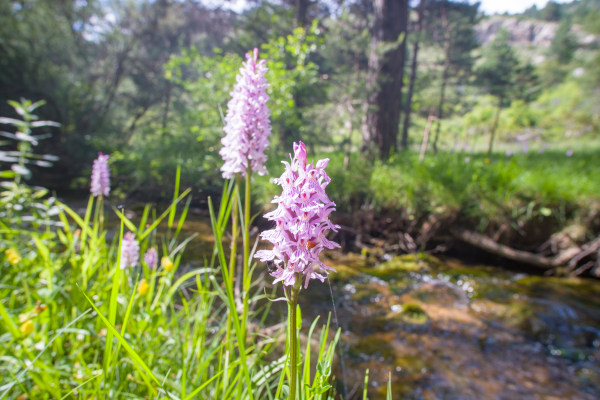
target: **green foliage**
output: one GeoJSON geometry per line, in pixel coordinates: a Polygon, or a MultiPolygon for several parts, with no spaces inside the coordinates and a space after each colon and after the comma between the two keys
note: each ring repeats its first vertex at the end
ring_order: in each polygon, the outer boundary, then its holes
{"type": "Polygon", "coordinates": [[[496,108],[495,99],[491,96],[480,96],[477,102],[470,111],[465,114],[462,118],[462,123],[467,134],[475,134],[488,127],[493,117],[496,108]]]}
{"type": "MultiPolygon", "coordinates": [[[[146,132],[141,132],[130,139],[131,152],[115,154],[114,161],[118,164],[122,160],[120,174],[131,171],[128,175],[135,182],[143,181],[160,184],[165,171],[171,169],[176,165],[181,165],[184,181],[208,185],[213,192],[219,185],[220,175],[214,167],[220,163],[218,151],[229,94],[233,88],[235,77],[243,61],[242,57],[219,49],[213,49],[213,54],[203,54],[198,48],[185,49],[181,56],[173,56],[165,66],[165,75],[168,80],[182,89],[182,95],[173,100],[173,109],[177,111],[170,121],[168,130],[158,131],[152,127],[146,132]],[[143,170],[135,167],[144,164],[143,170]],[[198,143],[194,146],[189,146],[194,141],[198,143]]],[[[260,57],[267,60],[271,117],[274,135],[271,147],[275,147],[278,132],[280,141],[295,140],[306,125],[302,115],[302,108],[296,103],[300,98],[305,100],[315,95],[313,88],[317,82],[317,67],[309,58],[315,52],[320,41],[318,26],[316,22],[307,30],[298,27],[289,35],[275,38],[262,46],[260,57]]]]}
{"type": "Polygon", "coordinates": [[[459,83],[464,83],[470,78],[475,60],[473,51],[480,46],[476,37],[475,27],[481,18],[478,12],[479,4],[469,4],[461,2],[447,1],[434,1],[425,4],[426,24],[430,24],[425,34],[427,41],[432,41],[443,50],[447,45],[448,51],[448,60],[441,60],[440,65],[447,61],[450,69],[450,75],[459,83]]]}
{"type": "Polygon", "coordinates": [[[318,87],[318,67],[311,59],[312,54],[316,52],[322,41],[320,29],[315,19],[309,29],[298,27],[289,35],[275,38],[261,46],[269,68],[266,77],[270,84],[269,92],[270,98],[269,105],[271,112],[273,131],[280,133],[280,141],[282,149],[288,149],[294,141],[301,137],[310,137],[311,133],[305,130],[307,120],[303,117],[303,109],[309,105],[319,101],[322,94],[318,87]]]}
{"type": "Polygon", "coordinates": [[[583,0],[577,3],[577,7],[573,12],[575,21],[581,23],[587,32],[596,34],[600,33],[600,28],[597,22],[600,17],[600,1],[596,0],[583,0]]]}
{"type": "Polygon", "coordinates": [[[541,15],[544,20],[549,21],[557,21],[560,19],[561,15],[561,5],[553,1],[549,1],[546,5],[541,11],[541,15]]]}
{"type": "Polygon", "coordinates": [[[161,185],[165,172],[180,164],[184,182],[193,182],[213,189],[221,185],[217,181],[219,175],[214,166],[220,163],[218,152],[227,102],[234,83],[236,74],[241,65],[242,60],[238,55],[224,54],[219,51],[212,57],[202,55],[198,49],[193,47],[177,57],[172,57],[165,66],[165,75],[168,80],[182,89],[182,95],[173,100],[172,106],[174,111],[167,130],[157,130],[151,126],[132,137],[130,143],[133,151],[115,155],[115,161],[124,160],[119,173],[125,175],[125,171],[131,171],[129,175],[134,182],[148,182],[154,185],[161,185]],[[136,167],[146,165],[143,169],[136,167]]]}
{"type": "Polygon", "coordinates": [[[366,71],[362,68],[367,62],[367,50],[369,46],[369,39],[368,22],[365,17],[345,10],[339,18],[323,20],[324,28],[322,44],[318,49],[319,71],[322,79],[318,83],[321,99],[316,99],[303,110],[304,118],[302,130],[303,137],[308,137],[311,143],[327,146],[333,145],[343,147],[348,151],[359,144],[359,129],[364,118],[366,108],[364,104],[367,95],[366,82],[366,71]]]}
{"type": "Polygon", "coordinates": [[[571,31],[571,24],[569,20],[565,19],[560,24],[551,43],[550,50],[550,54],[554,56],[559,63],[564,64],[569,63],[572,59],[577,46],[577,42],[575,37],[571,31]]]}
{"type": "Polygon", "coordinates": [[[499,32],[491,43],[482,50],[483,61],[479,64],[477,69],[478,79],[490,94],[502,98],[506,97],[515,82],[515,76],[519,63],[518,59],[513,49],[508,43],[509,33],[504,30],[499,32]]]}
{"type": "Polygon", "coordinates": [[[246,51],[255,47],[260,43],[265,43],[291,34],[295,26],[295,22],[294,9],[278,2],[266,1],[259,1],[256,7],[250,9],[242,19],[238,22],[232,40],[226,45],[227,49],[238,53],[246,51]]]}
{"type": "MultiPolygon", "coordinates": [[[[43,111],[43,118],[61,122],[60,132],[47,146],[64,161],[60,167],[65,178],[60,183],[67,187],[70,180],[79,176],[100,148],[107,153],[119,148],[124,154],[140,148],[130,144],[144,136],[154,136],[170,130],[171,119],[177,120],[175,104],[180,94],[180,89],[165,78],[163,64],[174,54],[193,45],[202,49],[222,45],[227,31],[232,24],[232,17],[217,13],[215,17],[201,4],[194,2],[150,2],[144,1],[108,2],[96,0],[84,1],[71,1],[30,0],[23,2],[3,2],[0,6],[0,40],[3,44],[0,66],[3,72],[0,78],[0,113],[5,116],[8,111],[2,108],[5,99],[23,96],[37,100],[44,99],[48,105],[43,111]]],[[[169,141],[155,146],[174,145],[169,141]]],[[[147,164],[143,158],[138,166],[147,164]]],[[[180,149],[190,148],[179,143],[180,149]]]]}
{"type": "Polygon", "coordinates": [[[10,125],[15,132],[14,133],[3,131],[0,135],[11,140],[7,142],[5,141],[0,142],[0,147],[11,147],[11,144],[16,143],[16,150],[0,150],[0,161],[11,164],[11,171],[0,171],[0,178],[9,178],[14,177],[14,182],[17,184],[21,182],[21,178],[30,179],[32,174],[30,170],[31,166],[46,167],[52,167],[52,161],[56,161],[57,157],[50,155],[38,155],[33,152],[33,147],[39,145],[39,140],[48,138],[50,134],[38,135],[33,135],[33,128],[57,127],[61,125],[51,121],[45,121],[39,120],[38,116],[32,113],[39,107],[44,105],[45,101],[39,101],[34,103],[29,100],[22,99],[20,103],[12,100],[8,102],[19,116],[20,119],[7,118],[5,117],[0,118],[0,124],[10,125]]]}
{"type": "Polygon", "coordinates": [[[22,99],[21,102],[9,101],[20,119],[1,117],[0,123],[11,127],[14,132],[1,131],[0,135],[10,140],[0,142],[0,147],[8,150],[0,150],[0,160],[10,165],[10,169],[0,171],[0,178],[9,180],[0,181],[0,216],[3,222],[2,226],[25,227],[32,227],[38,229],[45,225],[50,226],[53,218],[57,213],[54,197],[46,200],[47,190],[40,187],[31,187],[25,184],[24,180],[30,179],[32,175],[32,167],[50,167],[57,157],[48,154],[42,155],[34,153],[34,147],[38,145],[40,140],[48,138],[51,134],[33,135],[34,129],[60,126],[56,122],[40,120],[33,112],[45,103],[41,101],[34,103],[28,100],[22,99]]]}
{"type": "Polygon", "coordinates": [[[533,106],[538,109],[543,116],[540,120],[539,124],[550,136],[561,137],[575,136],[579,133],[587,131],[592,129],[597,130],[600,125],[600,121],[594,115],[595,106],[592,99],[586,96],[586,92],[582,86],[574,81],[568,81],[558,86],[550,89],[543,92],[533,106]]]}
{"type": "Polygon", "coordinates": [[[527,61],[520,62],[515,71],[514,85],[512,89],[514,99],[522,100],[529,103],[536,99],[539,94],[541,89],[538,75],[533,65],[527,61]]]}
{"type": "Polygon", "coordinates": [[[537,126],[541,118],[541,116],[539,112],[531,107],[530,104],[522,100],[516,100],[511,103],[509,108],[505,111],[501,125],[501,129],[507,132],[520,133],[537,126]]]}

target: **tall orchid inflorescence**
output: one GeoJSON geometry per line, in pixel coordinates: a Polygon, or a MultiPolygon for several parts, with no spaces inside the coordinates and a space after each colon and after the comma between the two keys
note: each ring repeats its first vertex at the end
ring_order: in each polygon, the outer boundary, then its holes
{"type": "Polygon", "coordinates": [[[134,267],[138,264],[139,256],[139,244],[132,232],[128,232],[124,234],[121,244],[120,261],[120,268],[124,269],[128,267],[134,267]]]}
{"type": "Polygon", "coordinates": [[[247,53],[246,60],[237,77],[237,81],[232,92],[232,97],[228,104],[224,130],[226,134],[222,141],[223,147],[219,152],[225,162],[221,169],[224,178],[228,179],[239,173],[244,177],[248,168],[260,175],[264,175],[266,171],[264,164],[266,160],[265,150],[268,146],[271,133],[270,112],[266,104],[270,97],[265,93],[268,86],[265,76],[267,69],[265,60],[258,60],[258,49],[254,49],[252,55],[247,53]]]}
{"type": "Polygon", "coordinates": [[[299,144],[294,143],[294,156],[290,163],[283,161],[285,170],[281,177],[275,180],[282,188],[282,194],[274,198],[273,202],[278,204],[277,209],[264,215],[266,219],[276,221],[276,228],[261,233],[261,237],[274,245],[274,249],[257,251],[256,256],[263,261],[273,261],[277,269],[270,274],[276,278],[274,283],[281,281],[287,286],[296,286],[296,279],[304,279],[304,287],[307,287],[310,279],[317,279],[324,281],[325,277],[332,268],[324,264],[318,257],[324,248],[333,249],[340,245],[325,238],[328,229],[338,232],[339,226],[331,223],[329,216],[335,209],[335,204],[328,197],[324,190],[331,180],[325,171],[329,159],[323,159],[307,165],[307,154],[305,144],[299,141],[299,144]]]}
{"type": "Polygon", "coordinates": [[[144,260],[147,265],[149,268],[154,269],[157,267],[158,256],[157,251],[154,247],[152,247],[147,250],[144,256],[144,260]]]}
{"type": "Polygon", "coordinates": [[[97,159],[93,163],[92,170],[90,191],[92,195],[96,197],[101,195],[108,196],[110,191],[110,173],[109,169],[108,162],[109,155],[105,155],[100,152],[97,159]]]}

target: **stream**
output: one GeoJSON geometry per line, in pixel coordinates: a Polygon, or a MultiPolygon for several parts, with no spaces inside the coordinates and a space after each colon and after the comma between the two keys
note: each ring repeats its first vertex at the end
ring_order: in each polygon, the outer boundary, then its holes
{"type": "MultiPolygon", "coordinates": [[[[390,372],[393,399],[600,399],[600,282],[586,279],[537,276],[505,271],[495,267],[464,264],[460,261],[423,255],[397,256],[384,263],[376,263],[364,256],[350,253],[333,253],[330,260],[338,272],[330,277],[342,335],[339,354],[344,360],[335,371],[342,384],[341,391],[345,399],[361,398],[365,369],[369,369],[369,398],[384,399],[390,372]]],[[[310,321],[318,314],[326,318],[332,307],[329,287],[314,282],[302,296],[303,317],[310,321]]]]}

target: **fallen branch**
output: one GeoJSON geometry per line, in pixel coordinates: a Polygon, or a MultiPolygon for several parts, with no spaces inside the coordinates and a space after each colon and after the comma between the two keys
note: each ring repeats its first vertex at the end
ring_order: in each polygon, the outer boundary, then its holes
{"type": "Polygon", "coordinates": [[[569,261],[568,265],[571,269],[576,267],[577,263],[586,257],[596,252],[600,249],[600,236],[593,241],[582,246],[582,251],[580,252],[569,261]]]}
{"type": "Polygon", "coordinates": [[[580,247],[576,246],[570,247],[561,251],[553,257],[549,257],[521,250],[517,250],[505,245],[501,244],[486,236],[478,233],[459,228],[451,231],[455,237],[469,244],[493,254],[515,261],[524,263],[541,268],[548,269],[564,266],[572,260],[574,266],[579,261],[592,253],[600,247],[600,237],[596,238],[595,240],[580,247]]]}

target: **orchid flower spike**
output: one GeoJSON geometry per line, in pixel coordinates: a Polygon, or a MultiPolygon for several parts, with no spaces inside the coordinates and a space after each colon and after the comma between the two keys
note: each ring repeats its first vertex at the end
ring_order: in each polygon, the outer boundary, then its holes
{"type": "Polygon", "coordinates": [[[108,196],[110,191],[110,173],[109,169],[108,162],[109,155],[105,155],[100,152],[97,159],[93,162],[91,178],[91,182],[90,191],[93,196],[96,197],[101,195],[108,196]]]}
{"type": "Polygon", "coordinates": [[[323,249],[334,249],[340,245],[327,239],[326,234],[330,229],[337,233],[339,226],[331,223],[329,216],[335,209],[335,203],[330,200],[324,190],[331,180],[324,171],[329,159],[318,160],[315,165],[307,163],[307,154],[304,142],[294,143],[294,156],[289,163],[284,160],[285,170],[281,177],[275,180],[282,188],[282,194],[272,201],[278,205],[274,211],[268,213],[263,217],[276,222],[276,227],[262,233],[261,238],[274,244],[273,250],[259,250],[255,256],[264,262],[273,261],[276,268],[271,274],[275,279],[274,283],[281,282],[286,286],[295,286],[297,279],[304,279],[304,288],[308,286],[310,279],[324,280],[329,271],[335,270],[325,264],[318,258],[323,249]]]}
{"type": "Polygon", "coordinates": [[[239,173],[244,177],[248,169],[263,176],[267,172],[265,166],[266,157],[264,153],[269,144],[269,139],[271,135],[270,112],[267,106],[268,96],[266,92],[268,85],[265,76],[267,69],[265,59],[258,61],[258,49],[254,49],[252,54],[248,53],[237,77],[237,81],[231,94],[232,97],[228,104],[224,130],[225,134],[221,141],[223,146],[219,152],[225,162],[221,169],[223,177],[228,179],[239,173]]]}
{"type": "Polygon", "coordinates": [[[124,269],[128,267],[134,267],[138,264],[139,256],[139,243],[135,238],[135,234],[128,232],[124,234],[121,244],[120,261],[120,269],[124,269]]]}

